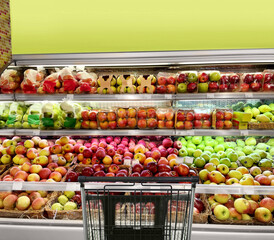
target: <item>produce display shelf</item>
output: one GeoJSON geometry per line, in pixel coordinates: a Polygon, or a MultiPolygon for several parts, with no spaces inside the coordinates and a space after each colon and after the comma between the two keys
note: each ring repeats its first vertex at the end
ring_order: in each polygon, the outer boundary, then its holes
{"type": "MultiPolygon", "coordinates": [[[[21,239],[24,235],[24,239],[35,240],[39,237],[39,240],[46,240],[73,239],[84,240],[83,229],[83,224],[82,220],[63,220],[41,219],[14,219],[0,218],[0,227],[1,235],[5,236],[5,240],[21,239]]],[[[192,224],[192,231],[191,240],[199,240],[201,239],[206,240],[219,239],[228,240],[232,239],[243,240],[247,239],[254,240],[260,239],[269,240],[273,240],[274,226],[261,226],[239,225],[206,224],[192,224]]]]}
{"type": "MultiPolygon", "coordinates": [[[[22,182],[4,181],[0,183],[0,189],[3,191],[19,191],[24,190],[35,191],[39,190],[50,191],[80,191],[80,183],[76,182],[55,182],[54,184],[49,182],[22,182]]],[[[274,190],[274,186],[270,186],[238,185],[217,185],[197,184],[195,192],[198,193],[213,194],[217,193],[222,194],[237,194],[258,195],[273,195],[274,190]]],[[[94,183],[86,183],[87,188],[91,187],[94,189],[101,189],[105,185],[99,183],[95,185],[94,183]]],[[[185,185],[179,184],[174,184],[173,189],[183,189],[187,188],[189,184],[185,185]]],[[[145,185],[143,189],[147,190],[150,188],[148,185],[145,185]]],[[[120,182],[119,189],[123,189],[123,184],[120,182]]],[[[155,189],[155,185],[151,188],[155,189]]],[[[126,188],[128,186],[125,184],[126,188]]],[[[137,187],[141,187],[141,185],[137,187]]]]}
{"type": "Polygon", "coordinates": [[[231,129],[227,130],[213,129],[193,129],[191,130],[176,130],[176,136],[274,136],[274,130],[243,130],[231,129]]]}
{"type": "Polygon", "coordinates": [[[42,100],[55,101],[71,100],[78,101],[143,101],[152,100],[156,101],[173,100],[194,100],[217,99],[274,99],[274,94],[271,92],[266,92],[254,93],[250,92],[244,93],[241,92],[237,93],[208,93],[186,94],[116,94],[112,95],[108,94],[46,94],[42,95],[34,94],[13,94],[1,97],[0,94],[0,100],[5,101],[10,101],[14,100],[19,101],[44,101],[42,100]]]}
{"type": "Polygon", "coordinates": [[[0,101],[12,101],[16,98],[14,98],[14,94],[0,94],[0,101]]]}
{"type": "Polygon", "coordinates": [[[185,130],[165,129],[167,130],[159,129],[146,130],[132,129],[127,129],[105,130],[97,130],[83,129],[77,130],[73,129],[69,130],[50,130],[28,129],[20,129],[10,130],[4,129],[0,131],[0,135],[11,135],[13,134],[21,136],[29,136],[33,135],[40,136],[60,136],[64,135],[75,136],[110,136],[108,135],[115,136],[274,136],[274,130],[238,130],[232,129],[228,130],[208,129],[199,129],[185,130]]]}
{"type": "Polygon", "coordinates": [[[15,129],[0,129],[0,136],[11,136],[15,135],[15,129]]]}
{"type": "Polygon", "coordinates": [[[114,95],[108,94],[46,94],[42,95],[34,94],[15,94],[15,99],[18,101],[33,101],[50,100],[61,101],[65,99],[69,100],[80,101],[133,101],[162,100],[175,100],[176,96],[171,94],[112,94],[114,95]]]}
{"type": "Polygon", "coordinates": [[[170,136],[175,135],[175,129],[169,130],[156,129],[150,130],[127,129],[105,130],[95,130],[85,129],[77,130],[73,129],[69,130],[45,130],[31,129],[33,130],[27,129],[16,129],[15,131],[15,135],[26,136],[34,135],[45,136],[60,136],[64,135],[75,136],[110,136],[108,135],[115,136],[170,136]]]}

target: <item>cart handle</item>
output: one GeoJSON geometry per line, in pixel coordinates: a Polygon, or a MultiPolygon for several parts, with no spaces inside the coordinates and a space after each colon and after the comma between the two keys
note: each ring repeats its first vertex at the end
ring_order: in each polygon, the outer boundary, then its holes
{"type": "Polygon", "coordinates": [[[149,182],[158,183],[179,183],[183,182],[192,183],[197,183],[199,182],[199,178],[198,176],[184,177],[91,177],[79,176],[78,178],[78,182],[82,183],[87,182],[114,182],[133,183],[145,183],[149,182]]]}

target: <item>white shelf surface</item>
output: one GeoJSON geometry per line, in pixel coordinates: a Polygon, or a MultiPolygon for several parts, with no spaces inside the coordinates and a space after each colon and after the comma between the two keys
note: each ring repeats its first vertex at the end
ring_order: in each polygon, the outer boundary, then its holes
{"type": "MultiPolygon", "coordinates": [[[[259,186],[237,185],[215,185],[201,184],[197,184],[195,192],[198,193],[213,194],[218,193],[225,194],[223,193],[230,194],[237,194],[258,195],[273,195],[274,191],[274,186],[259,186]]],[[[34,191],[38,190],[53,191],[80,191],[80,184],[77,182],[58,182],[54,183],[46,182],[18,182],[6,181],[4,182],[0,182],[0,190],[3,191],[30,190],[34,191]]],[[[86,189],[102,189],[105,184],[95,183],[86,183],[86,189]]],[[[177,189],[181,189],[189,187],[189,185],[177,184],[172,184],[173,188],[177,189]]],[[[123,190],[123,184],[119,182],[119,187],[123,190]]],[[[128,192],[128,187],[126,183],[125,188],[128,192]]],[[[145,186],[145,190],[149,188],[149,183],[148,186],[145,186]]],[[[115,183],[111,183],[115,188],[116,184],[115,183]]],[[[139,190],[141,186],[138,185],[139,190]]],[[[108,183],[109,187],[111,184],[108,183]]]]}
{"type": "MultiPolygon", "coordinates": [[[[3,101],[11,100],[24,101],[39,101],[43,100],[52,101],[63,101],[64,99],[78,101],[143,101],[152,100],[156,101],[177,100],[198,100],[221,99],[274,99],[274,92],[225,92],[223,93],[202,93],[192,94],[188,93],[178,94],[112,94],[114,95],[106,94],[39,94],[22,94],[18,93],[12,94],[6,94],[3,97],[2,95],[3,101]]],[[[2,100],[0,94],[0,101],[2,100]]]]}
{"type": "Polygon", "coordinates": [[[150,130],[130,129],[101,130],[81,129],[78,130],[74,129],[50,130],[28,129],[17,129],[13,130],[7,129],[0,130],[0,135],[6,135],[13,134],[23,136],[39,135],[42,136],[60,136],[64,135],[77,136],[110,136],[108,135],[117,136],[274,136],[274,130],[238,130],[232,129],[228,130],[210,129],[193,129],[189,130],[167,129],[154,129],[150,130]]]}
{"type": "MultiPolygon", "coordinates": [[[[34,240],[49,240],[47,239],[56,240],[64,239],[69,240],[84,240],[83,228],[83,224],[81,220],[61,220],[39,219],[16,219],[0,218],[0,233],[1,231],[0,240],[6,240],[23,239],[34,240]]],[[[236,225],[203,224],[193,224],[191,239],[194,240],[216,240],[220,239],[225,240],[229,240],[233,239],[238,240],[256,240],[260,239],[269,240],[273,239],[274,230],[273,226],[258,226],[236,225]]]]}

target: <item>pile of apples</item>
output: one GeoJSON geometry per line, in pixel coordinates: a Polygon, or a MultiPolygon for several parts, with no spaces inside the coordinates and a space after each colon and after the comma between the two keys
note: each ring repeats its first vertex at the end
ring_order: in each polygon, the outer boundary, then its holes
{"type": "Polygon", "coordinates": [[[66,166],[69,166],[74,159],[74,145],[76,142],[68,137],[62,137],[55,141],[43,139],[36,137],[24,141],[19,137],[15,137],[12,139],[7,139],[3,140],[1,154],[1,162],[4,164],[15,164],[3,178],[2,181],[35,181],[60,182],[67,172],[66,166]]]}
{"type": "Polygon", "coordinates": [[[254,219],[260,222],[265,223],[270,223],[273,218],[272,214],[274,210],[274,203],[273,196],[269,197],[261,197],[258,195],[246,195],[244,196],[240,195],[220,194],[216,194],[209,197],[208,201],[211,207],[211,209],[217,219],[222,221],[227,220],[235,221],[236,220],[251,221],[254,219]]]}
{"type": "Polygon", "coordinates": [[[11,210],[15,210],[24,211],[29,209],[30,210],[40,210],[44,207],[48,200],[47,195],[48,197],[48,193],[45,191],[34,191],[32,192],[0,192],[0,209],[11,210]]]}
{"type": "Polygon", "coordinates": [[[65,211],[69,211],[73,210],[80,209],[82,208],[81,203],[81,194],[80,192],[68,191],[64,191],[57,199],[58,202],[52,204],[51,209],[54,210],[60,211],[64,210],[65,211]]]}
{"type": "Polygon", "coordinates": [[[225,164],[214,165],[213,163],[207,163],[204,167],[204,169],[199,172],[199,176],[201,180],[202,180],[204,184],[216,184],[233,185],[237,184],[244,185],[270,185],[274,186],[274,175],[273,171],[268,170],[262,171],[258,166],[254,166],[248,170],[246,167],[241,166],[234,170],[230,170],[225,164]]]}

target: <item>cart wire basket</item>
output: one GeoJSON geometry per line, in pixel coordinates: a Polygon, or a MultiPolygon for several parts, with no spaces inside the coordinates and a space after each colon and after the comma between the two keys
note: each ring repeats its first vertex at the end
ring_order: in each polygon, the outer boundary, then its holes
{"type": "Polygon", "coordinates": [[[198,182],[198,177],[194,176],[190,177],[156,177],[152,178],[148,177],[117,177],[113,178],[99,177],[86,177],[80,176],[78,180],[81,184],[82,209],[83,215],[85,240],[165,240],[174,239],[189,240],[191,236],[192,221],[195,189],[198,182]]]}

